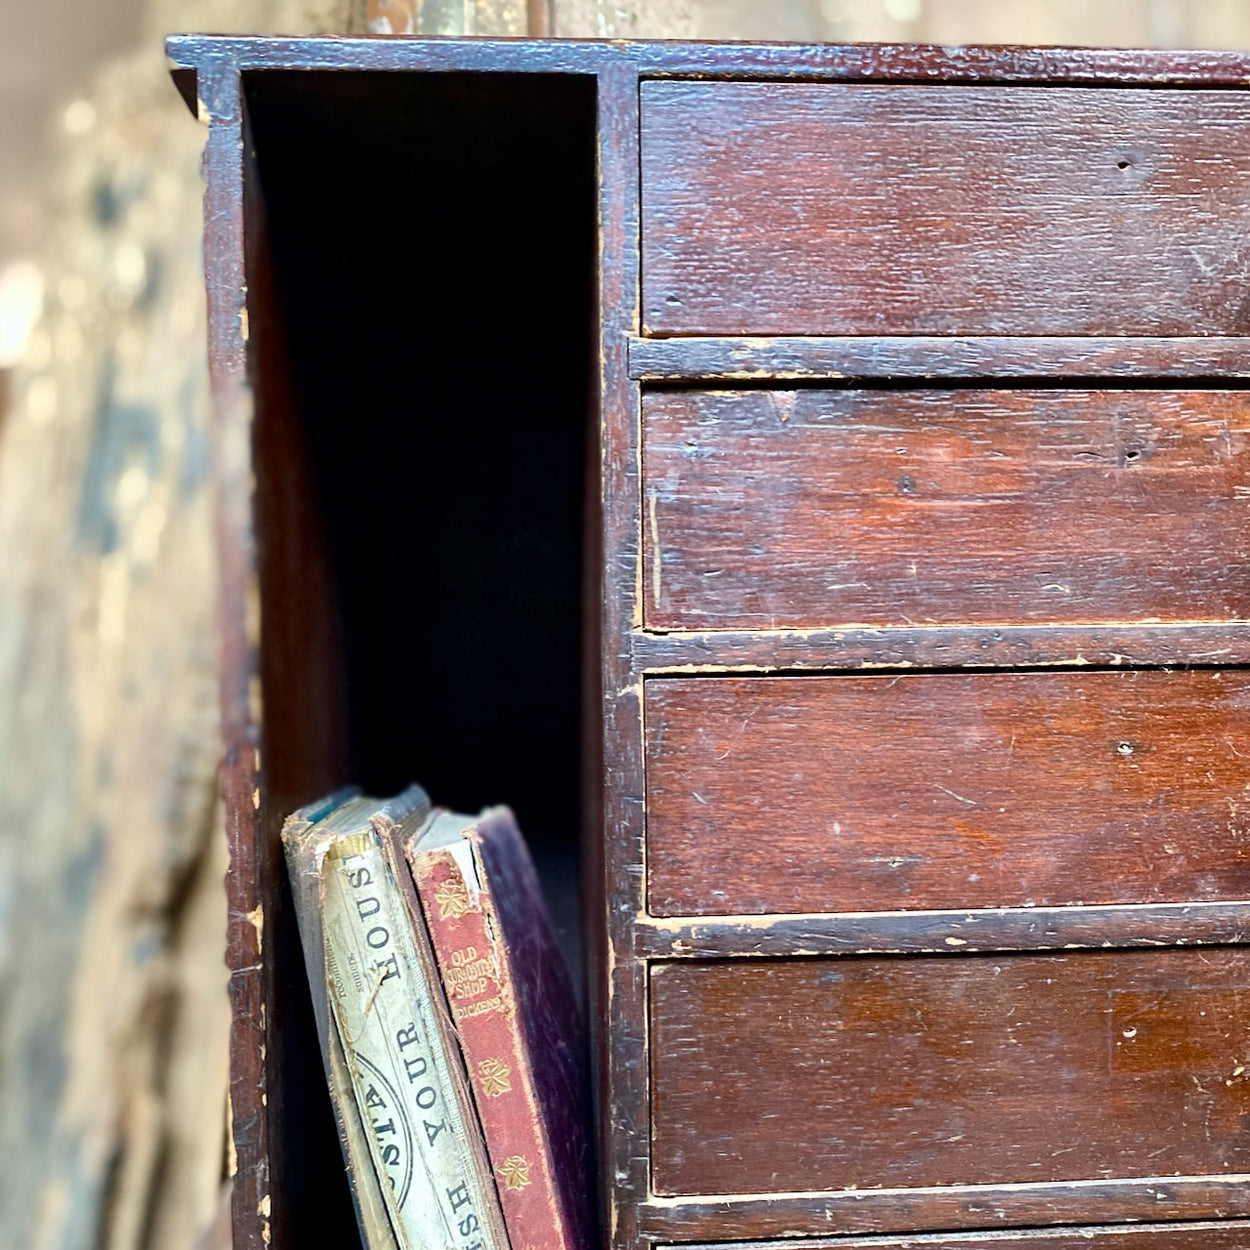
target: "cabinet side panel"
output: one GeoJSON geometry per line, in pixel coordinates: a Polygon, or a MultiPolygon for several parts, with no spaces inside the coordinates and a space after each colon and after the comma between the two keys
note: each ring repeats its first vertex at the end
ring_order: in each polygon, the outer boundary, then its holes
{"type": "Polygon", "coordinates": [[[272,983],[272,963],[265,941],[266,904],[273,906],[276,894],[262,894],[272,864],[263,838],[263,817],[254,798],[260,791],[258,672],[259,614],[256,576],[252,506],[252,399],[246,380],[243,136],[241,88],[237,67],[225,58],[199,70],[200,101],[211,119],[205,154],[205,265],[208,299],[209,365],[215,412],[213,451],[218,503],[216,521],[219,558],[219,625],[221,644],[221,711],[224,754],[220,777],[230,859],[226,880],[228,908],[227,948],[232,1014],[230,1049],[230,1094],[235,1164],[232,1231],[234,1250],[263,1250],[283,1243],[273,1237],[274,1196],[270,1166],[271,1114],[268,1105],[266,1003],[272,983]]]}
{"type": "Polygon", "coordinates": [[[280,845],[281,824],[287,814],[348,782],[345,698],[337,597],[310,464],[303,416],[294,391],[284,319],[272,258],[262,175],[246,107],[244,174],[249,377],[253,398],[254,550],[259,606],[260,816],[266,868],[259,884],[272,978],[265,998],[267,1110],[270,1117],[270,1165],[275,1197],[271,1214],[274,1247],[299,1247],[327,1237],[346,1249],[358,1244],[358,1229],[328,1096],[297,925],[280,845]]]}
{"type": "Polygon", "coordinates": [[[628,337],[638,326],[638,80],[634,65],[624,59],[606,64],[598,78],[599,145],[601,480],[603,529],[602,646],[603,817],[601,831],[602,903],[590,926],[597,939],[594,981],[601,1193],[605,1240],[616,1250],[634,1250],[644,1243],[638,1227],[638,1209],[647,1192],[648,1161],[645,966],[634,951],[634,923],[642,907],[644,835],[641,682],[634,669],[629,637],[639,615],[639,387],[628,377],[628,337]]]}
{"type": "Polygon", "coordinates": [[[219,61],[199,75],[211,124],[205,160],[206,186],[205,259],[209,301],[209,349],[215,408],[214,445],[220,580],[221,694],[224,755],[221,778],[229,845],[227,962],[232,975],[231,1100],[236,1167],[233,1197],[233,1245],[251,1250],[288,1250],[327,1230],[351,1245],[357,1235],[328,1104],[278,842],[283,815],[343,780],[338,673],[326,570],[286,374],[285,347],[272,287],[261,193],[237,69],[219,61]]]}

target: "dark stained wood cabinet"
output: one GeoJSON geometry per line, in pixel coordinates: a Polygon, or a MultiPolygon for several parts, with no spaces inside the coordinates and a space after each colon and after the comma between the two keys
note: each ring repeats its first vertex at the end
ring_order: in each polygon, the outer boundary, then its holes
{"type": "Polygon", "coordinates": [[[876,675],[677,678],[648,685],[644,704],[647,738],[647,901],[652,916],[764,915],[785,913],[931,911],[1233,901],[1250,897],[1250,814],[1239,810],[1250,752],[1250,676],[1227,670],[1102,670],[876,675]]]}
{"type": "Polygon", "coordinates": [[[900,625],[1238,620],[1250,614],[1250,518],[1245,485],[1250,458],[1250,406],[1243,391],[1040,390],[1036,386],[1010,390],[691,390],[650,392],[643,399],[643,470],[648,522],[644,534],[644,623],[655,629],[812,629],[850,623],[900,625]]]}
{"type": "Polygon", "coordinates": [[[1046,83],[1012,86],[883,82],[832,83],[647,81],[642,83],[642,325],[653,335],[1237,335],[1250,325],[1241,252],[1250,177],[1250,144],[1239,94],[1215,90],[1171,92],[1132,86],[1071,86],[1058,76],[1046,83]]]}
{"type": "Polygon", "coordinates": [[[581,826],[585,961],[595,1042],[604,1246],[796,1250],[1239,1250],[1250,1245],[1250,241],[1250,59],[1228,54],[431,40],[185,38],[169,44],[183,93],[208,122],[206,248],[217,437],[232,989],[236,1247],[287,1249],[356,1238],[323,1089],[277,838],[284,812],[349,779],[386,793],[415,776],[453,806],[511,801],[532,838],[566,931],[581,826]]]}
{"type": "Polygon", "coordinates": [[[652,1185],[657,1195],[820,1192],[838,1190],[926,1190],[933,1210],[952,1210],[943,1188],[1054,1184],[1076,1178],[1198,1176],[1235,1172],[1245,1144],[1246,1083],[1236,1077],[1250,1021],[1246,951],[1070,951],[1005,955],[782,959],[701,966],[691,961],[658,963],[651,969],[652,1185]]]}

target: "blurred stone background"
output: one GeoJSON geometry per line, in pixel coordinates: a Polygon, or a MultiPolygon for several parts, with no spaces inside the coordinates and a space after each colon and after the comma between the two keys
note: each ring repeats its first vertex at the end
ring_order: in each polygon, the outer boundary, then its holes
{"type": "Polygon", "coordinates": [[[213,789],[217,754],[203,297],[200,267],[200,132],[168,81],[160,40],[167,31],[536,33],[576,36],[1041,43],[1250,48],[1250,2],[1239,0],[637,0],[8,0],[0,9],[0,865],[0,1081],[0,1246],[48,1250],[181,1250],[222,1243],[222,1198],[230,1168],[225,1102],[227,1010],[223,958],[225,856],[213,789]]]}

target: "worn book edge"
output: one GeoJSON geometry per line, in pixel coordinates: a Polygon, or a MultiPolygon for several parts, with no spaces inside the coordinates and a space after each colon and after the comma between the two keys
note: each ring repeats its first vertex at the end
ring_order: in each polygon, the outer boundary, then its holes
{"type": "MultiPolygon", "coordinates": [[[[282,835],[294,904],[308,978],[322,1061],[357,1220],[368,1250],[398,1250],[398,1243],[370,1154],[368,1136],[357,1105],[347,1064],[337,1029],[331,1027],[325,977],[324,943],[319,893],[320,865],[310,833],[316,823],[358,796],[356,790],[345,789],[293,813],[283,824],[282,835]]],[[[369,805],[360,803],[362,811],[369,805]]]]}
{"type": "Polygon", "coordinates": [[[409,873],[395,874],[388,846],[396,832],[419,828],[430,808],[424,793],[415,787],[384,804],[367,798],[348,801],[310,828],[306,819],[291,826],[288,851],[298,842],[298,910],[314,919],[305,938],[310,979],[323,996],[317,1012],[328,1070],[367,1245],[405,1250],[507,1250],[493,1184],[474,1153],[478,1132],[454,1040],[443,1028],[440,984],[430,978],[417,949],[423,931],[414,930],[401,887],[409,873]]]}
{"type": "MultiPolygon", "coordinates": [[[[513,1250],[582,1250],[586,1234],[555,1171],[551,1127],[544,1114],[531,1039],[527,1035],[525,1009],[513,976],[511,943],[553,944],[549,933],[508,933],[492,899],[495,884],[483,858],[483,841],[492,834],[508,841],[511,854],[529,858],[509,810],[495,809],[478,818],[439,811],[404,847],[431,935],[456,1033],[464,1054],[513,1250]]],[[[537,894],[537,880],[509,883],[537,894]]],[[[541,907],[540,897],[529,900],[541,907]]]]}
{"type": "Polygon", "coordinates": [[[428,798],[418,816],[414,812],[408,820],[396,821],[384,812],[375,821],[381,850],[392,882],[397,887],[415,960],[425,989],[423,1005],[429,1012],[432,1034],[437,1038],[448,1111],[456,1117],[456,1139],[467,1162],[463,1177],[471,1195],[470,1202],[453,1207],[462,1239],[456,1250],[510,1250],[510,1244],[462,1056],[449,1013],[430,939],[403,850],[403,843],[426,824],[430,809],[428,798]]]}

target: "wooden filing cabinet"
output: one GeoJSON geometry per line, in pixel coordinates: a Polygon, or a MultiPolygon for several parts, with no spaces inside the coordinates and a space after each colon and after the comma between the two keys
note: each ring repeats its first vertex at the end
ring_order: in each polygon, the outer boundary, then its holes
{"type": "Polygon", "coordinates": [[[410,772],[457,805],[513,799],[556,883],[564,879],[577,795],[584,809],[586,950],[596,1042],[605,1245],[1160,1250],[1250,1246],[1250,567],[1250,60],[1236,55],[1032,50],[182,37],[170,43],[182,87],[209,118],[206,248],[219,428],[227,804],[230,812],[237,1246],[299,1246],[331,1225],[352,1236],[317,1077],[275,840],[282,813],[346,778],[395,789],[410,772]]]}

